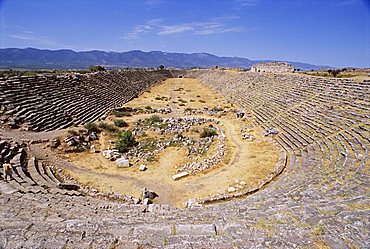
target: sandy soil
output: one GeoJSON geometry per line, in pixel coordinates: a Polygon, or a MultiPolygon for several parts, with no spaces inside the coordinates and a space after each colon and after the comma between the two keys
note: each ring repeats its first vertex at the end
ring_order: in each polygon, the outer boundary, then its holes
{"type": "MultiPolygon", "coordinates": [[[[176,181],[171,180],[176,171],[174,166],[181,165],[186,161],[185,148],[169,147],[156,156],[157,160],[147,165],[148,169],[144,172],[139,171],[140,163],[133,162],[133,166],[129,168],[117,168],[115,164],[104,158],[101,153],[92,153],[88,152],[69,154],[62,156],[77,167],[66,167],[67,172],[84,184],[88,184],[102,191],[116,191],[130,195],[139,196],[141,189],[146,187],[160,194],[155,203],[166,203],[179,206],[189,198],[202,197],[213,194],[226,192],[228,187],[237,185],[236,180],[245,182],[245,186],[250,187],[257,186],[266,175],[273,170],[278,159],[278,155],[274,147],[262,139],[259,131],[250,131],[258,138],[252,142],[242,140],[240,134],[241,127],[247,123],[235,119],[233,112],[224,117],[214,117],[223,122],[227,138],[226,142],[228,149],[222,163],[213,169],[203,173],[199,173],[176,181]]],[[[151,106],[153,108],[161,108],[170,107],[173,112],[169,116],[183,116],[183,111],[186,107],[195,109],[206,107],[210,109],[217,106],[222,107],[226,110],[239,108],[230,104],[223,98],[196,80],[192,79],[169,79],[154,87],[124,106],[139,107],[151,106]]],[[[130,124],[140,118],[148,116],[143,114],[122,118],[130,124]]],[[[107,146],[106,142],[107,138],[102,138],[100,146],[102,150],[107,146]]],[[[107,120],[112,120],[116,117],[108,117],[107,120]]]]}

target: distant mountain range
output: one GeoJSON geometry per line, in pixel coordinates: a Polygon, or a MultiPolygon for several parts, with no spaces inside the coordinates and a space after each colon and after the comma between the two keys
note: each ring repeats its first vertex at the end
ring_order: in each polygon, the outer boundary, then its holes
{"type": "MultiPolygon", "coordinates": [[[[79,52],[65,49],[61,50],[43,50],[32,48],[18,49],[20,48],[5,48],[0,50],[0,68],[25,69],[85,69],[92,65],[101,65],[108,68],[137,67],[157,67],[162,64],[166,67],[187,68],[197,67],[204,68],[208,68],[216,66],[223,67],[235,67],[247,69],[251,67],[254,63],[261,62],[267,62],[267,60],[261,60],[253,61],[245,58],[235,57],[220,57],[206,53],[194,53],[190,54],[184,53],[170,53],[158,51],[144,52],[139,50],[135,50],[126,52],[109,52],[96,50],[79,52]]],[[[330,68],[329,66],[314,65],[298,62],[289,62],[296,68],[303,70],[330,68]]]]}

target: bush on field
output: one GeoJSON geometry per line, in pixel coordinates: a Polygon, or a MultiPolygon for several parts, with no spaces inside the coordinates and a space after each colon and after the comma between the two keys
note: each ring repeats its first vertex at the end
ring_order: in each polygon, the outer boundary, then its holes
{"type": "Polygon", "coordinates": [[[217,131],[209,128],[204,128],[200,135],[201,138],[210,137],[217,135],[217,131]]]}

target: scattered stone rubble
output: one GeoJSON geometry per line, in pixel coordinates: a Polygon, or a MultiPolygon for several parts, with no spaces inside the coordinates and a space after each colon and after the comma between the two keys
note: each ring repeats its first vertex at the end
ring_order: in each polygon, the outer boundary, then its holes
{"type": "Polygon", "coordinates": [[[241,138],[248,141],[252,141],[256,139],[255,138],[253,135],[244,134],[243,133],[241,137],[243,137],[241,138]]]}
{"type": "Polygon", "coordinates": [[[198,139],[191,137],[186,137],[180,134],[190,131],[193,126],[199,126],[207,123],[211,123],[210,128],[217,130],[221,133],[217,136],[218,144],[217,153],[197,166],[198,170],[195,170],[195,166],[188,168],[193,168],[192,172],[198,172],[201,168],[208,169],[220,162],[222,157],[225,152],[225,146],[224,144],[225,136],[223,131],[219,129],[217,125],[222,125],[218,120],[211,118],[183,117],[179,118],[162,118],[161,122],[157,122],[152,124],[148,123],[144,120],[139,120],[137,124],[133,129],[133,134],[140,135],[144,134],[148,130],[155,132],[161,135],[173,135],[173,137],[156,140],[143,140],[138,143],[138,145],[131,149],[129,152],[121,154],[116,150],[111,149],[102,151],[103,153],[109,160],[116,160],[121,157],[125,159],[132,160],[135,158],[149,159],[162,151],[166,148],[172,146],[181,146],[187,148],[187,155],[190,160],[195,160],[208,151],[214,139],[213,137],[209,137],[198,139]]]}
{"type": "MultiPolygon", "coordinates": [[[[98,134],[97,136],[96,132],[81,131],[77,132],[73,132],[74,134],[69,135],[63,139],[63,141],[67,146],[67,148],[63,150],[67,153],[74,152],[80,152],[89,150],[91,145],[91,142],[98,139],[98,134]]],[[[57,137],[50,142],[50,146],[53,148],[57,148],[60,144],[60,141],[57,137]]]]}
{"type": "Polygon", "coordinates": [[[161,118],[161,122],[149,123],[144,120],[138,120],[137,124],[133,130],[136,134],[140,135],[144,133],[149,130],[156,132],[161,135],[165,134],[168,135],[172,135],[181,134],[190,130],[193,126],[202,125],[206,123],[212,123],[217,124],[221,123],[217,119],[209,118],[189,117],[183,116],[185,117],[173,118],[175,117],[167,118],[161,118]]]}
{"type": "Polygon", "coordinates": [[[120,108],[115,108],[109,113],[112,114],[119,112],[117,113],[123,113],[120,115],[129,115],[148,114],[157,114],[155,113],[164,114],[168,114],[172,113],[172,112],[171,108],[162,108],[156,109],[151,107],[145,108],[140,108],[126,107],[122,107],[120,108]]]}
{"type": "Polygon", "coordinates": [[[226,115],[229,111],[228,110],[224,110],[220,111],[219,110],[211,109],[207,107],[203,107],[202,109],[194,109],[188,108],[184,110],[184,114],[187,115],[195,115],[204,114],[210,116],[214,116],[219,115],[217,116],[222,116],[226,115]]]}
{"type": "Polygon", "coordinates": [[[275,128],[266,128],[262,134],[263,136],[274,135],[278,134],[279,133],[277,129],[275,128]]]}
{"type": "Polygon", "coordinates": [[[222,159],[225,154],[226,150],[225,141],[225,134],[223,130],[218,128],[219,127],[213,127],[219,132],[218,137],[218,145],[215,153],[209,157],[199,162],[191,162],[187,163],[183,166],[177,170],[179,172],[184,171],[192,173],[197,173],[203,171],[208,170],[212,168],[218,164],[222,162],[222,159]]]}
{"type": "MultiPolygon", "coordinates": [[[[103,150],[102,153],[104,157],[112,161],[115,161],[122,158],[120,157],[122,156],[117,149],[106,149],[108,150],[103,150]]],[[[125,158],[124,160],[126,160],[125,158]]]]}

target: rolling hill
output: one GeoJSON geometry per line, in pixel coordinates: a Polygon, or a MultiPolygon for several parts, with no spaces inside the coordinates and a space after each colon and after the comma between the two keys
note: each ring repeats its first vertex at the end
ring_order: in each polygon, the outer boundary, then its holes
{"type": "MultiPolygon", "coordinates": [[[[7,69],[11,68],[14,69],[20,68],[27,69],[85,69],[92,65],[101,65],[110,68],[135,67],[157,67],[162,64],[166,67],[187,68],[197,67],[206,68],[217,66],[222,67],[237,67],[247,69],[251,67],[254,63],[261,62],[266,60],[253,61],[245,58],[235,57],[221,57],[206,53],[170,53],[159,51],[144,52],[139,50],[134,50],[126,52],[110,52],[94,50],[95,51],[86,51],[78,52],[66,49],[58,50],[49,50],[30,48],[4,48],[0,50],[0,68],[7,69]]],[[[304,70],[330,68],[329,66],[321,66],[298,62],[289,62],[297,68],[304,70]]]]}

